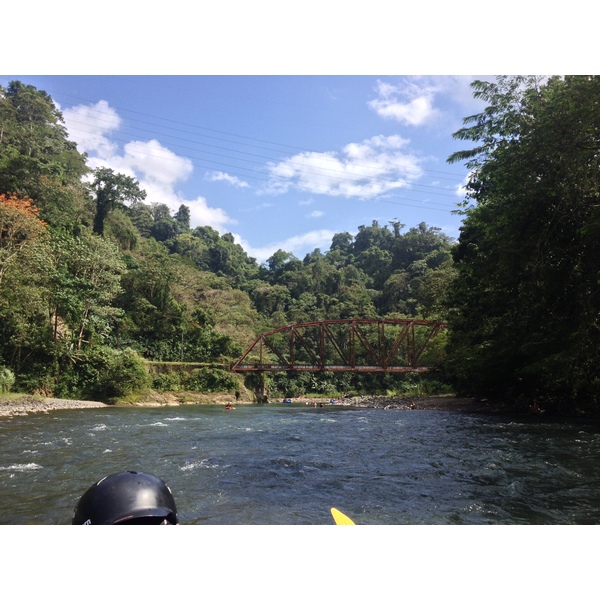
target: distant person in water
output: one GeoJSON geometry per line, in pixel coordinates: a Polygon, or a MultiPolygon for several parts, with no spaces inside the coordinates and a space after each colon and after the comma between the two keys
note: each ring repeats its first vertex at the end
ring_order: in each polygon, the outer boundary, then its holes
{"type": "Polygon", "coordinates": [[[144,525],[148,524],[175,525],[179,523],[175,501],[172,492],[163,480],[153,475],[135,471],[127,471],[107,476],[93,484],[81,497],[75,509],[72,524],[77,525],[144,525]]]}
{"type": "Polygon", "coordinates": [[[529,412],[532,414],[542,414],[544,411],[539,407],[538,403],[534,401],[529,407],[529,412]]]}

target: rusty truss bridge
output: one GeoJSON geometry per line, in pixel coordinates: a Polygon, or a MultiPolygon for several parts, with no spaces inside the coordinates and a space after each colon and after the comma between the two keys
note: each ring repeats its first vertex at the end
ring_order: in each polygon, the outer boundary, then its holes
{"type": "Polygon", "coordinates": [[[446,327],[446,323],[437,321],[403,319],[391,320],[361,319],[342,319],[292,324],[263,333],[252,342],[240,359],[232,365],[231,370],[235,372],[271,371],[342,372],[383,372],[392,373],[415,372],[429,372],[433,367],[421,363],[432,340],[446,327]]]}

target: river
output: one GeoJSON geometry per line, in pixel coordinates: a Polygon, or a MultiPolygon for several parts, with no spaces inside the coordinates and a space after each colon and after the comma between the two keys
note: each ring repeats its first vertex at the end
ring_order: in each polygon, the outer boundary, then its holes
{"type": "Polygon", "coordinates": [[[78,498],[93,482],[107,474],[128,469],[146,471],[162,477],[173,490],[182,524],[222,524],[295,525],[332,524],[330,508],[335,506],[361,525],[597,524],[600,520],[600,430],[590,423],[548,422],[534,419],[430,410],[378,410],[330,406],[315,408],[300,404],[241,405],[231,412],[220,406],[186,406],[159,408],[108,408],[85,410],[64,410],[0,420],[0,524],[68,524],[78,498]]]}

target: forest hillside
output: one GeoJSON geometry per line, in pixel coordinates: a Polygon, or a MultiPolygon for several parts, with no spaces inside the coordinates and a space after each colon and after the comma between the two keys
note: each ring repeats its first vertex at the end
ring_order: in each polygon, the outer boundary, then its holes
{"type": "MultiPolygon", "coordinates": [[[[247,254],[230,233],[221,234],[208,226],[190,227],[190,211],[184,204],[173,214],[166,205],[146,202],[146,194],[135,179],[107,168],[89,169],[86,158],[69,139],[60,112],[48,93],[16,81],[0,91],[0,366],[5,389],[69,398],[102,399],[124,398],[143,390],[235,391],[246,382],[228,371],[229,366],[259,333],[293,322],[354,318],[444,317],[443,291],[454,276],[451,239],[425,223],[407,230],[401,222],[361,225],[356,234],[336,233],[326,251],[316,249],[302,258],[278,249],[263,265],[247,254]],[[165,369],[165,363],[185,363],[189,367],[165,369]]],[[[288,395],[396,388],[408,383],[383,377],[280,374],[268,382],[271,392],[288,395]]]]}
{"type": "Polygon", "coordinates": [[[149,389],[165,391],[233,392],[256,387],[258,381],[230,373],[229,366],[258,334],[290,323],[347,318],[421,318],[447,321],[448,329],[436,339],[435,374],[430,377],[315,373],[269,375],[268,387],[274,395],[328,394],[373,392],[395,394],[449,391],[526,405],[534,399],[547,410],[589,411],[597,409],[600,391],[600,76],[504,77],[472,83],[473,94],[488,105],[482,113],[466,117],[455,137],[473,146],[449,157],[449,162],[463,161],[470,170],[460,236],[456,242],[424,222],[409,228],[400,222],[360,224],[355,233],[335,233],[329,246],[298,257],[280,249],[261,265],[245,252],[230,233],[220,233],[207,226],[190,227],[190,211],[184,204],[174,213],[164,204],[148,203],[138,181],[107,168],[90,169],[86,157],[68,137],[60,111],[47,93],[15,80],[0,90],[0,389],[80,399],[122,399],[149,389]],[[180,364],[172,370],[155,365],[180,364]]]}

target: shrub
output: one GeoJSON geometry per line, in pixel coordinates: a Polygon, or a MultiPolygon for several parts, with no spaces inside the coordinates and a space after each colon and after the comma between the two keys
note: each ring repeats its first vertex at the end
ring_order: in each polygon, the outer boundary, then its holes
{"type": "Polygon", "coordinates": [[[169,373],[161,373],[155,376],[152,381],[152,389],[162,392],[171,391],[182,391],[182,372],[171,372],[169,373]]]}
{"type": "Polygon", "coordinates": [[[0,393],[8,393],[15,382],[15,376],[13,372],[7,367],[0,367],[0,393]]]}
{"type": "Polygon", "coordinates": [[[85,397],[103,399],[123,397],[140,391],[148,387],[150,382],[143,359],[133,350],[128,348],[122,351],[117,351],[104,346],[96,348],[87,354],[84,360],[78,363],[68,377],[73,390],[85,397]]]}
{"type": "Polygon", "coordinates": [[[132,350],[128,348],[123,351],[114,353],[106,369],[100,378],[100,383],[104,393],[109,397],[122,397],[143,390],[149,386],[149,379],[143,359],[132,350]]]}
{"type": "Polygon", "coordinates": [[[190,391],[211,392],[230,391],[234,391],[238,389],[238,382],[232,375],[219,369],[200,368],[202,369],[195,369],[185,383],[186,389],[190,391]]]}
{"type": "Polygon", "coordinates": [[[233,375],[220,369],[203,367],[199,369],[195,369],[190,373],[182,370],[159,374],[154,377],[152,381],[152,388],[158,391],[183,391],[206,392],[216,392],[233,391],[237,390],[239,386],[238,382],[233,375]]]}

